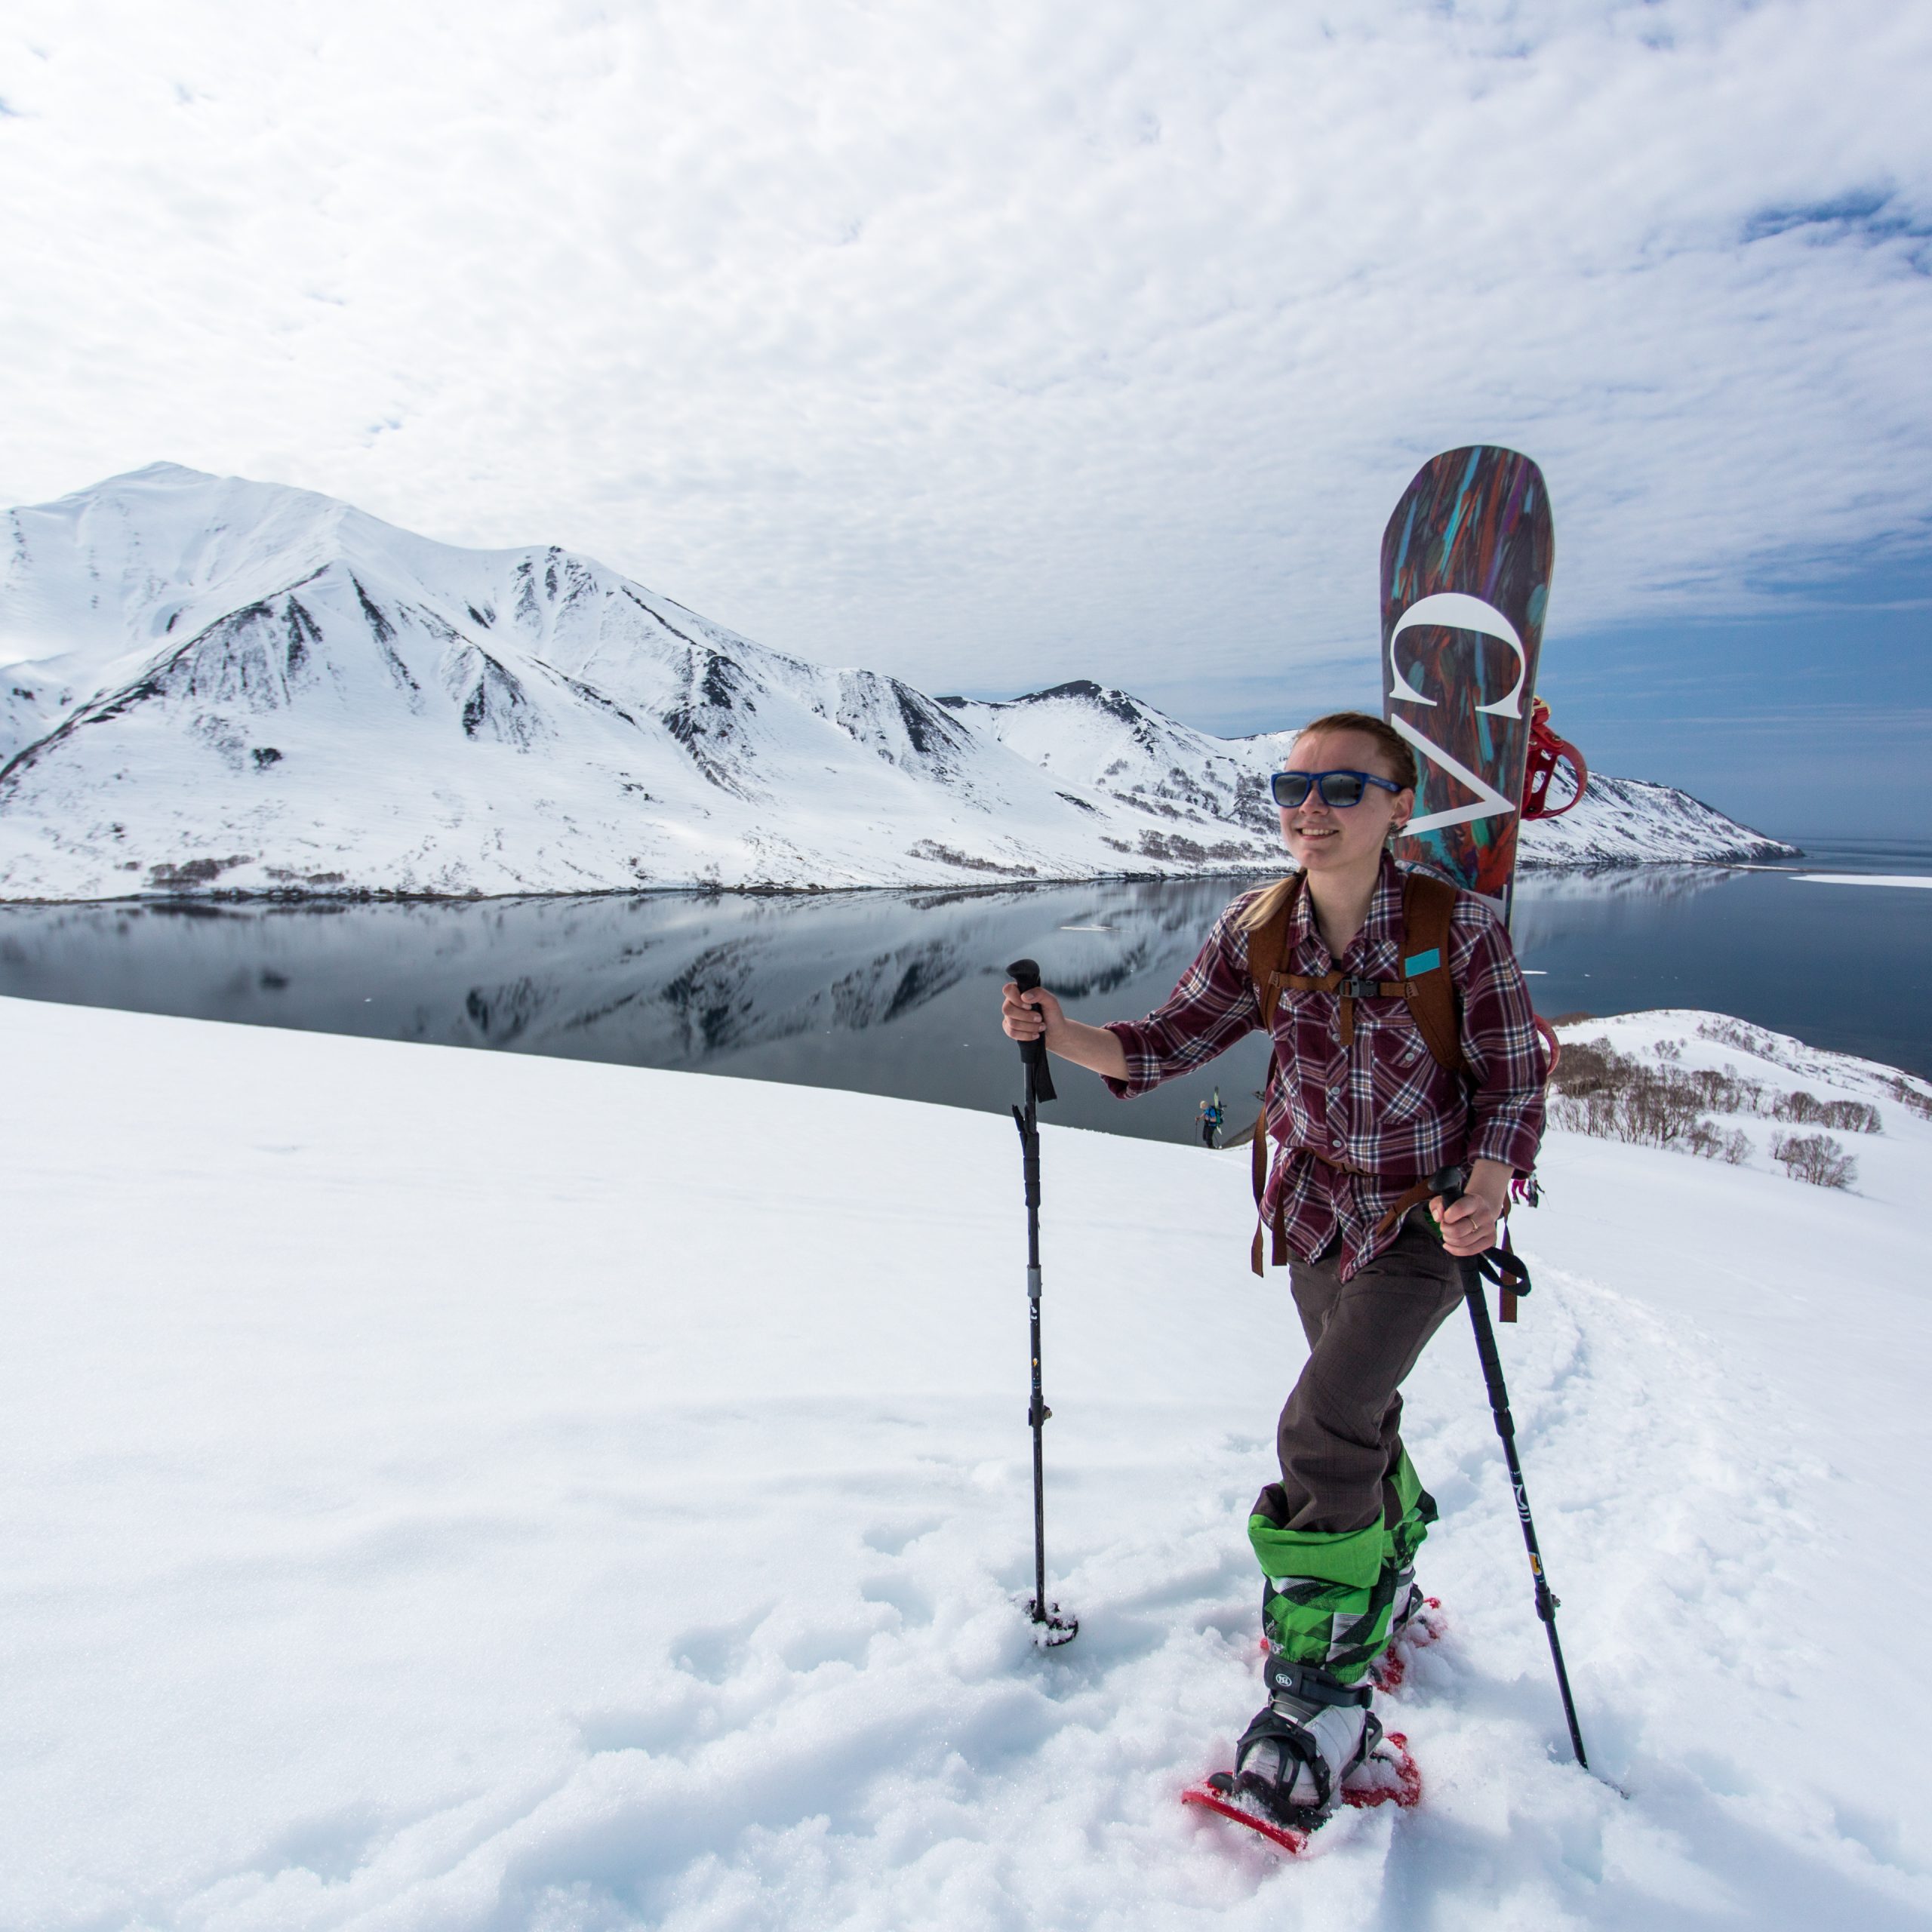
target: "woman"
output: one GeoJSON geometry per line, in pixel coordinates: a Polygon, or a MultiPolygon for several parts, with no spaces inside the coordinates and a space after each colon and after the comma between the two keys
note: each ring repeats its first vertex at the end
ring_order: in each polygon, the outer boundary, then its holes
{"type": "Polygon", "coordinates": [[[1004,987],[1004,1030],[1097,1072],[1124,1099],[1196,1068],[1265,1022],[1249,961],[1249,935],[1286,915],[1283,971],[1291,976],[1268,1020],[1275,1048],[1263,1115],[1273,1157],[1261,1208],[1290,1264],[1292,1291],[1311,1352],[1278,1421],[1279,1481],[1263,1488],[1249,1519],[1250,1538],[1265,1575],[1263,1616],[1269,1700],[1239,1742],[1238,1781],[1287,1823],[1318,1822],[1378,1737],[1368,1672],[1422,1601],[1414,1581],[1414,1555],[1436,1512],[1400,1442],[1400,1385],[1463,1294],[1456,1257],[1478,1255],[1497,1243],[1512,1176],[1532,1168],[1542,1128],[1544,1068],[1530,999],[1504,928],[1480,900],[1458,893],[1447,923],[1447,968],[1457,996],[1460,1069],[1438,1061],[1403,998],[1299,988],[1294,983],[1334,977],[1389,984],[1421,970],[1403,946],[1403,875],[1386,848],[1414,811],[1417,774],[1410,748],[1384,721],[1363,712],[1336,712],[1306,727],[1273,783],[1284,841],[1300,872],[1230,905],[1166,1004],[1141,1021],[1091,1026],[1069,1019],[1051,992],[1004,987]],[[1418,1180],[1457,1162],[1469,1170],[1461,1199],[1429,1201],[1431,1221],[1408,1212],[1428,1196],[1418,1180]]]}

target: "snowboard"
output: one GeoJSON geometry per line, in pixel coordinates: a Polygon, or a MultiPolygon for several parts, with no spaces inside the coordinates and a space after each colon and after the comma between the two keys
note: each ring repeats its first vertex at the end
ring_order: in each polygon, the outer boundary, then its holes
{"type": "MultiPolygon", "coordinates": [[[[1353,1808],[1370,1808],[1392,1802],[1406,1809],[1419,1803],[1422,1791],[1421,1775],[1407,1748],[1406,1736],[1400,1732],[1386,1734],[1342,1789],[1340,1801],[1353,1808]]],[[[1181,1795],[1183,1804],[1204,1809],[1252,1832],[1291,1857],[1303,1855],[1318,1827],[1290,1826],[1272,1817],[1247,1794],[1241,1791],[1229,1774],[1222,1773],[1186,1789],[1181,1795]]]]}
{"type": "Polygon", "coordinates": [[[1499,446],[1478,445],[1444,452],[1423,466],[1405,491],[1385,528],[1381,556],[1382,672],[1386,720],[1416,751],[1420,777],[1414,816],[1394,848],[1399,860],[1426,866],[1489,902],[1506,918],[1515,860],[1540,645],[1553,560],[1553,528],[1546,488],[1535,463],[1499,446]]]}

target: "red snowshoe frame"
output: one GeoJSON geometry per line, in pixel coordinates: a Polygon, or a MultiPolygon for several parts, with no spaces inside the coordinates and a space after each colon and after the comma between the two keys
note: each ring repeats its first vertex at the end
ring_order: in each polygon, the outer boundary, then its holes
{"type": "MultiPolygon", "coordinates": [[[[1254,1833],[1289,1856],[1299,1857],[1306,1850],[1315,1828],[1288,1826],[1266,1814],[1251,1797],[1233,1788],[1232,1777],[1223,1777],[1189,1786],[1181,1793],[1183,1804],[1208,1810],[1254,1833]]],[[[1404,1734],[1391,1732],[1380,1739],[1369,1761],[1378,1776],[1374,1783],[1344,1785],[1339,1795],[1340,1803],[1355,1808],[1367,1808],[1391,1803],[1404,1809],[1416,1806],[1422,1795],[1422,1776],[1409,1753],[1404,1734]]]]}

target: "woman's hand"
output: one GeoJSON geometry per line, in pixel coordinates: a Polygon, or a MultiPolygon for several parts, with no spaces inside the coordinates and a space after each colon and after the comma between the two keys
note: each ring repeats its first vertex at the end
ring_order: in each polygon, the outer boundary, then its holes
{"type": "Polygon", "coordinates": [[[1128,1074],[1124,1051],[1118,1036],[1109,1030],[1068,1019],[1055,995],[1040,987],[1022,994],[1014,981],[1004,985],[1001,1024],[1008,1037],[1023,1044],[1042,1039],[1053,1054],[1106,1077],[1124,1080],[1128,1074]]]}
{"type": "Polygon", "coordinates": [[[1009,981],[1003,986],[1002,1028],[1010,1038],[1023,1043],[1045,1038],[1051,1041],[1065,1026],[1064,1013],[1056,996],[1041,986],[1022,994],[1015,982],[1009,981]]]}
{"type": "Polygon", "coordinates": [[[1445,1248],[1452,1255],[1463,1258],[1480,1255],[1497,1244],[1502,1218],[1508,1202],[1511,1171],[1506,1164],[1481,1159],[1475,1162],[1461,1198],[1450,1204],[1439,1195],[1431,1201],[1431,1211],[1441,1231],[1445,1248]]]}

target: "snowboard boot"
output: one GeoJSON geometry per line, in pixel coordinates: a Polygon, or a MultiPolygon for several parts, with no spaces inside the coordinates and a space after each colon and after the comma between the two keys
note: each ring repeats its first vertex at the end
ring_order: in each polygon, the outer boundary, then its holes
{"type": "Polygon", "coordinates": [[[1249,1724],[1237,1746],[1235,1783],[1281,1824],[1305,1829],[1320,1824],[1333,1810],[1344,1780],[1368,1755],[1381,1737],[1380,1724],[1368,1708],[1373,1690],[1367,1682],[1344,1685],[1328,1671],[1271,1654],[1265,1669],[1270,1700],[1249,1724]]]}

